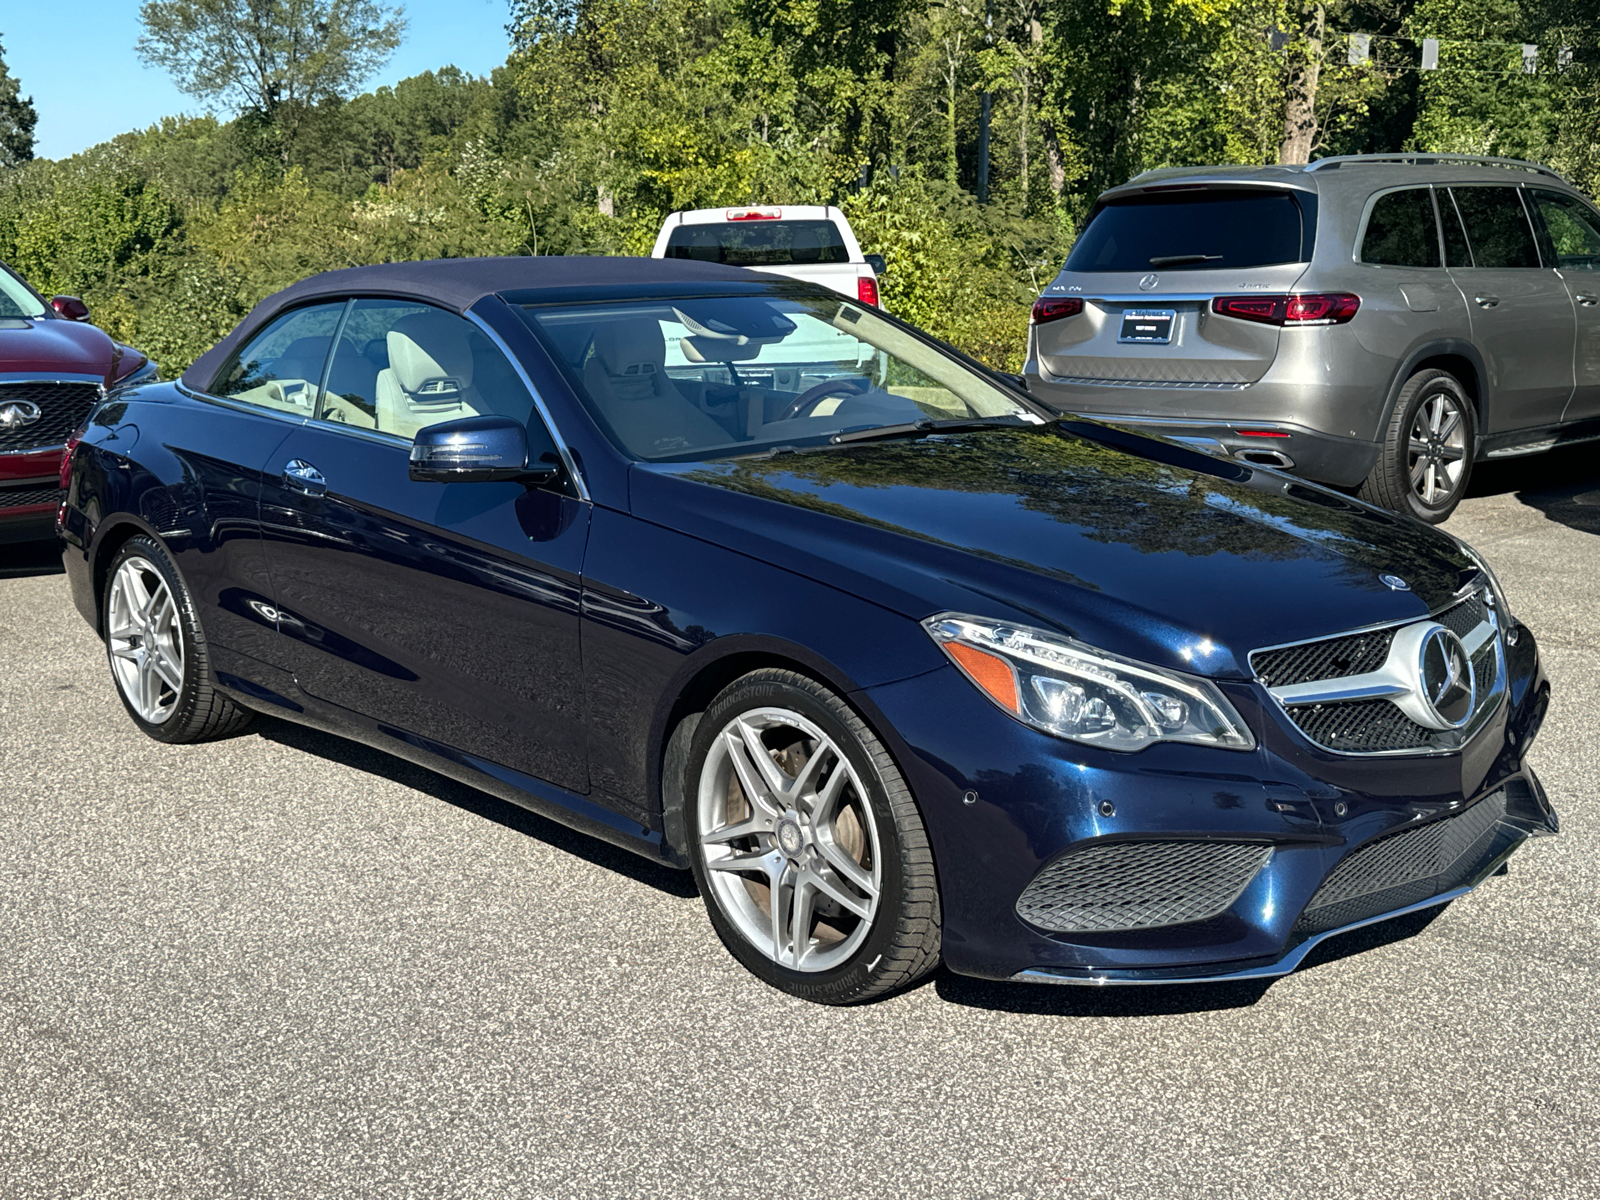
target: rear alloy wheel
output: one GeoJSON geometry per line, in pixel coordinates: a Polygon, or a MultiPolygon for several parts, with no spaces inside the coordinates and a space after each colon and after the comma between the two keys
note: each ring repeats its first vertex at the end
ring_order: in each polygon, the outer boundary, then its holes
{"type": "Polygon", "coordinates": [[[1448,519],[1465,493],[1471,473],[1476,441],[1474,406],[1457,378],[1443,370],[1425,370],[1411,377],[1401,391],[1380,455],[1361,490],[1361,498],[1434,525],[1448,519]]]}
{"type": "Polygon", "coordinates": [[[828,689],[796,673],[764,669],[737,680],[712,704],[695,731],[684,789],[695,875],[717,932],[733,954],[764,981],[803,998],[834,1005],[860,1002],[905,986],[929,972],[939,961],[939,896],[925,830],[907,788],[883,746],[853,711],[828,689]]]}
{"type": "Polygon", "coordinates": [[[123,544],[112,563],[103,595],[104,635],[110,669],[125,707],[138,726],[153,739],[173,743],[195,742],[226,736],[244,727],[254,715],[218,690],[212,678],[207,647],[190,595],[164,547],[154,539],[139,534],[123,544]]]}

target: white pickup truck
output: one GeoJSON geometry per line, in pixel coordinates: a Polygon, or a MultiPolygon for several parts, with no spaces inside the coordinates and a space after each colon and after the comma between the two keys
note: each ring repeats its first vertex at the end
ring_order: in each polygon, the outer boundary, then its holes
{"type": "Polygon", "coordinates": [[[655,258],[678,258],[722,263],[820,284],[862,303],[881,307],[877,275],[884,270],[884,260],[879,255],[864,255],[843,212],[832,206],[784,206],[780,207],[736,207],[673,212],[666,217],[651,254],[655,258]]]}

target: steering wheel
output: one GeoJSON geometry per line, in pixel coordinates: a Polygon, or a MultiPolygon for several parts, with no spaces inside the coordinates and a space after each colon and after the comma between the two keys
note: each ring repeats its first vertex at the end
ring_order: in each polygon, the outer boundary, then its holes
{"type": "Polygon", "coordinates": [[[787,420],[810,414],[810,410],[827,397],[837,395],[845,397],[862,395],[871,390],[870,381],[860,377],[845,377],[825,381],[807,390],[796,398],[777,420],[787,420]]]}

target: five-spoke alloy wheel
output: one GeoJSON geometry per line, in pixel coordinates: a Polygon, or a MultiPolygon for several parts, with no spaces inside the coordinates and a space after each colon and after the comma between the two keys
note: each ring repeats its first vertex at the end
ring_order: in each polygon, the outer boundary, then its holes
{"type": "Polygon", "coordinates": [[[164,546],[156,539],[139,533],[121,544],[108,567],[101,599],[102,629],[112,675],[127,712],[144,732],[159,741],[181,743],[223,737],[244,727],[254,715],[217,688],[211,669],[208,647],[187,588],[164,546]]]}
{"type": "Polygon", "coordinates": [[[938,962],[938,897],[926,835],[908,789],[886,751],[856,713],[825,687],[792,672],[765,669],[736,681],[711,706],[697,727],[683,786],[695,873],[718,932],[737,958],[766,981],[800,996],[833,1004],[857,1002],[906,986],[938,962]]]}

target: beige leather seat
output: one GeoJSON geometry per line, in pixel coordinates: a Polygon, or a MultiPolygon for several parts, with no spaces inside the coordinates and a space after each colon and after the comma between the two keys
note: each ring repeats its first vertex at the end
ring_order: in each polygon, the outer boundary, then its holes
{"type": "Polygon", "coordinates": [[[629,449],[642,457],[665,456],[677,451],[730,443],[734,439],[725,429],[679,392],[665,372],[665,342],[659,322],[649,317],[602,322],[595,330],[591,355],[584,364],[583,385],[604,418],[629,449]]]}
{"type": "Polygon", "coordinates": [[[386,337],[389,366],[378,373],[376,384],[377,429],[410,438],[420,429],[435,423],[480,414],[470,401],[477,395],[473,390],[474,365],[468,327],[457,318],[443,312],[416,314],[400,319],[386,337]]]}

